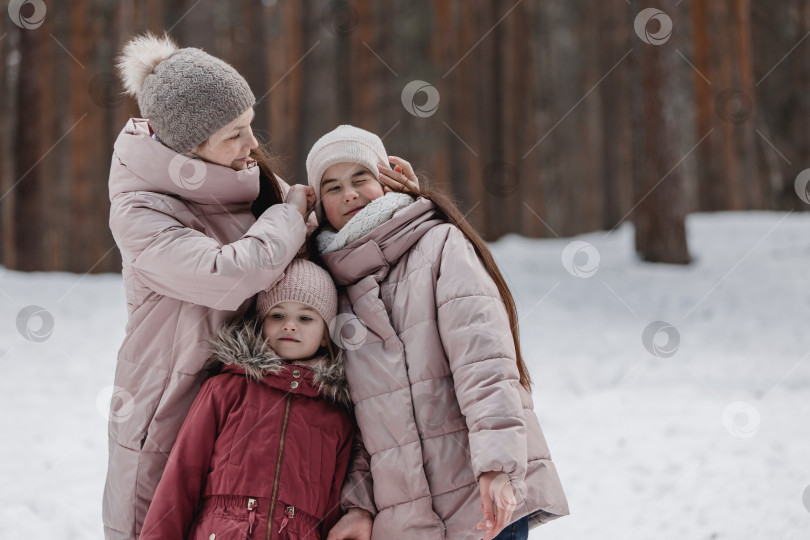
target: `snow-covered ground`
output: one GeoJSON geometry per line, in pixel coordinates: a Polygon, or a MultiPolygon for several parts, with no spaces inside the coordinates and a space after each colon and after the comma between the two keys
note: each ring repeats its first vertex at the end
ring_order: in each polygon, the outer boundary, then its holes
{"type": "MultiPolygon", "coordinates": [[[[535,404],[569,499],[572,515],[532,531],[532,540],[676,540],[731,539],[796,540],[810,538],[810,285],[810,214],[730,213],[690,216],[687,225],[694,264],[684,267],[640,263],[633,252],[633,229],[628,225],[611,234],[594,233],[571,239],[531,240],[511,235],[491,246],[516,296],[520,314],[523,350],[534,379],[535,404]]],[[[124,336],[126,312],[120,275],[26,274],[0,270],[0,506],[0,539],[102,539],[101,502],[107,459],[106,416],[118,348],[124,336]],[[34,316],[28,306],[41,306],[47,313],[34,316]]]]}

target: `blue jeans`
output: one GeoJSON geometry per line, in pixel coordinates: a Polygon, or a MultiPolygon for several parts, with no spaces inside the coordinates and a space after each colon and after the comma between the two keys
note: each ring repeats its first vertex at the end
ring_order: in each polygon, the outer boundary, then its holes
{"type": "Polygon", "coordinates": [[[506,526],[493,540],[527,540],[529,530],[528,515],[506,526]]]}

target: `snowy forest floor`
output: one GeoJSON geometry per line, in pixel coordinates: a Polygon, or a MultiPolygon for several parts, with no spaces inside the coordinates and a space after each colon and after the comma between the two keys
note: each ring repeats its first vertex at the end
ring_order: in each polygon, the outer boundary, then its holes
{"type": "MultiPolygon", "coordinates": [[[[570,239],[528,239],[512,235],[490,245],[518,303],[523,351],[533,377],[535,406],[568,496],[572,515],[533,530],[532,540],[750,540],[799,540],[810,536],[810,310],[810,214],[749,212],[690,215],[686,224],[693,264],[684,267],[640,263],[633,251],[633,228],[627,224],[613,233],[597,232],[570,239]]],[[[102,539],[101,500],[107,461],[107,413],[117,350],[124,336],[126,310],[120,274],[13,273],[0,267],[0,433],[0,538],[102,539]],[[31,305],[43,307],[53,318],[53,333],[43,341],[26,340],[18,327],[19,313],[31,305]]]]}

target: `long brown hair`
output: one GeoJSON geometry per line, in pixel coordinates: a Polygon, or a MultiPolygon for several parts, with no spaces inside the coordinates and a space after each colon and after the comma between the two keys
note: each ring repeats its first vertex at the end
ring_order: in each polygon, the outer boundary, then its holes
{"type": "Polygon", "coordinates": [[[279,164],[279,160],[271,155],[266,145],[260,145],[256,149],[252,150],[250,155],[257,163],[260,169],[260,189],[259,194],[252,204],[251,211],[256,219],[272,205],[282,203],[283,199],[281,189],[275,176],[274,170],[278,170],[279,164]]]}
{"type": "MultiPolygon", "coordinates": [[[[496,284],[506,309],[516,353],[516,362],[520,378],[520,382],[527,390],[531,392],[531,380],[529,372],[522,358],[519,336],[518,320],[516,306],[512,295],[486,243],[467,220],[458,208],[455,202],[447,195],[427,185],[428,180],[425,176],[420,174],[420,193],[410,193],[415,196],[420,196],[433,202],[436,209],[447,221],[457,227],[471,243],[489,275],[496,284]]],[[[310,259],[324,266],[317,248],[316,238],[326,223],[326,219],[310,236],[307,245],[310,259]]]]}

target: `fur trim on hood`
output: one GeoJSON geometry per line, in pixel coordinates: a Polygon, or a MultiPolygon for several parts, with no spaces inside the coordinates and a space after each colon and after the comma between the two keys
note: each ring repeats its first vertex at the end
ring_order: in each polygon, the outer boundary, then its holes
{"type": "MultiPolygon", "coordinates": [[[[261,321],[254,315],[241,318],[223,323],[220,327],[215,338],[209,341],[211,354],[204,369],[214,369],[223,365],[234,365],[244,369],[247,377],[258,382],[262,381],[265,375],[277,375],[287,363],[271,349],[261,335],[261,321]]],[[[345,375],[342,354],[338,353],[336,361],[332,363],[327,355],[306,365],[314,374],[313,381],[320,394],[336,404],[351,410],[353,405],[345,375]]]]}

